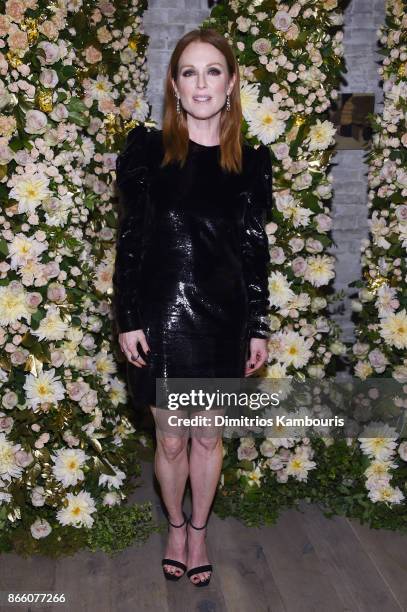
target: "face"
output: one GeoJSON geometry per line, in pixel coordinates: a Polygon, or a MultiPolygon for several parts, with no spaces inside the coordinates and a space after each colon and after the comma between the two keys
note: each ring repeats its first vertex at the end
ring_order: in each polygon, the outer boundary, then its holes
{"type": "Polygon", "coordinates": [[[222,53],[210,43],[196,41],[189,44],[180,56],[177,81],[172,83],[175,91],[180,98],[181,105],[186,112],[199,119],[205,119],[213,116],[220,112],[226,101],[226,95],[232,91],[236,76],[229,77],[226,61],[222,53]]]}

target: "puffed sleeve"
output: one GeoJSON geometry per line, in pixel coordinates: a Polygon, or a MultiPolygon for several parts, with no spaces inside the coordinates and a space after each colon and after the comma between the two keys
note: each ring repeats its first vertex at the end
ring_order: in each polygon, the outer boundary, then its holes
{"type": "Polygon", "coordinates": [[[116,242],[116,254],[113,277],[114,299],[113,298],[117,326],[119,333],[136,330],[142,327],[138,304],[138,271],[140,259],[146,203],[148,165],[145,158],[147,129],[142,124],[134,128],[128,133],[125,146],[117,158],[116,165],[116,180],[122,209],[119,219],[116,242]]]}
{"type": "Polygon", "coordinates": [[[249,303],[249,315],[248,326],[249,338],[268,338],[270,334],[269,322],[267,314],[268,310],[269,294],[268,283],[270,256],[268,239],[265,229],[265,224],[270,218],[272,202],[272,172],[270,152],[267,146],[262,144],[255,152],[257,157],[250,200],[248,201],[244,223],[243,244],[243,251],[244,271],[249,303]]]}

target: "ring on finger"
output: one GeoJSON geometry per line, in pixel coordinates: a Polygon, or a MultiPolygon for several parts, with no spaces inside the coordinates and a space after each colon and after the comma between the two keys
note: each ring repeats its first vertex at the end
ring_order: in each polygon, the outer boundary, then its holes
{"type": "Polygon", "coordinates": [[[139,356],[138,352],[135,357],[132,353],[131,356],[131,358],[136,361],[138,360],[139,356]]]}

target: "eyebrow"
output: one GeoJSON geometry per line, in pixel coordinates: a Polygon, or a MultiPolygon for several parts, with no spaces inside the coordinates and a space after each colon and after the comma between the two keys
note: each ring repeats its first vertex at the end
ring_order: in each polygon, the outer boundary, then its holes
{"type": "MultiPolygon", "coordinates": [[[[222,67],[224,66],[219,62],[212,62],[205,65],[208,66],[217,64],[221,66],[222,67]]],[[[181,65],[180,69],[187,67],[195,67],[192,65],[181,65]]]]}

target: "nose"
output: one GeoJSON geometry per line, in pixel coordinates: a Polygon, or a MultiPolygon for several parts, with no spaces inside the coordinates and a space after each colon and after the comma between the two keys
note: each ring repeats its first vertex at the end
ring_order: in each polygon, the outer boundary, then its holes
{"type": "Polygon", "coordinates": [[[206,80],[205,73],[198,73],[198,78],[197,87],[199,88],[206,87],[206,80]]]}

